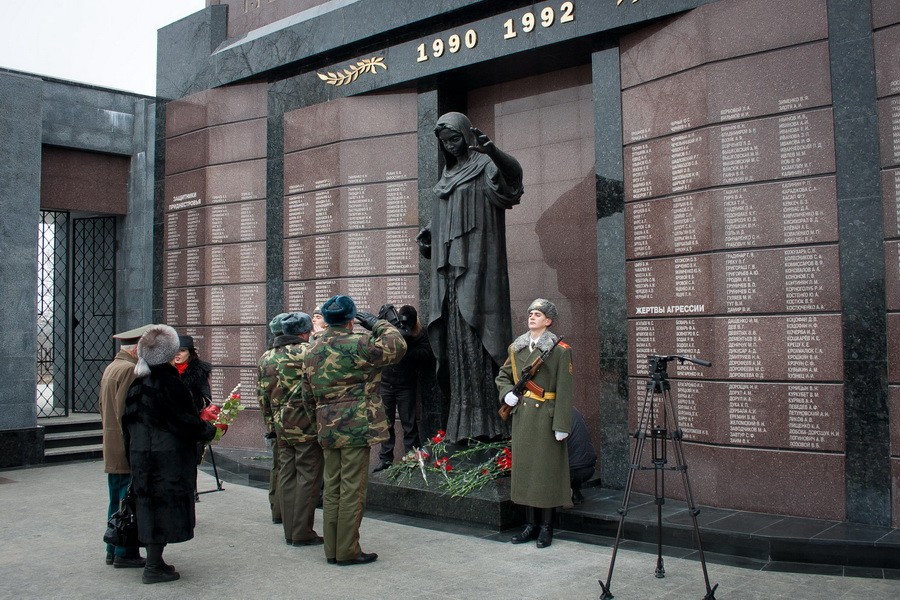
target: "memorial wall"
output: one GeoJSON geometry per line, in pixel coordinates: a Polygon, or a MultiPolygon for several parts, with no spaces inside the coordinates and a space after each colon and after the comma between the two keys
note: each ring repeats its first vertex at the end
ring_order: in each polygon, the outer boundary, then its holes
{"type": "MultiPolygon", "coordinates": [[[[626,266],[631,428],[645,399],[648,354],[680,354],[712,361],[712,367],[670,363],[669,372],[697,502],[751,510],[842,519],[844,514],[843,359],[834,140],[825,4],[806,0],[791,8],[803,19],[760,10],[765,2],[715,3],[622,38],[621,61],[625,182],[626,266]],[[752,37],[734,26],[735,19],[748,20],[756,7],[757,30],[752,37]],[[723,36],[706,45],[703,34],[721,30],[723,36]]],[[[651,478],[640,476],[638,488],[652,491],[651,478]]],[[[682,486],[669,486],[675,496],[683,496],[682,486]]]]}
{"type": "MultiPolygon", "coordinates": [[[[256,407],[257,360],[266,347],[267,322],[266,307],[266,85],[250,84],[200,92],[168,104],[166,112],[166,142],[163,265],[164,320],[181,334],[193,336],[200,357],[212,363],[211,394],[219,402],[240,382],[244,406],[256,407]]],[[[239,427],[232,441],[245,443],[239,427]]]]}
{"type": "MultiPolygon", "coordinates": [[[[709,360],[713,365],[668,364],[696,502],[703,505],[876,524],[900,524],[900,295],[900,6],[894,0],[871,0],[871,25],[867,7],[822,0],[591,0],[495,3],[472,0],[408,4],[403,25],[383,10],[391,0],[343,2],[211,0],[205,13],[172,27],[159,59],[173,64],[160,79],[163,96],[177,98],[166,107],[162,306],[168,321],[196,337],[201,354],[215,364],[214,394],[221,398],[237,381],[252,385],[272,310],[306,310],[337,292],[353,295],[361,309],[376,311],[383,303],[427,305],[429,264],[419,257],[414,237],[429,218],[431,191],[440,169],[432,128],[438,115],[451,109],[464,112],[524,166],[525,195],[505,216],[514,335],[522,332],[527,304],[538,295],[556,302],[561,315],[554,328],[574,347],[576,397],[597,446],[604,486],[622,488],[628,472],[628,446],[644,399],[648,354],[678,354],[709,360]]],[[[249,433],[228,434],[226,445],[260,448],[261,421],[248,410],[249,433]]],[[[648,475],[639,473],[638,490],[652,491],[648,475]]]]}
{"type": "MultiPolygon", "coordinates": [[[[897,56],[900,49],[900,4],[889,0],[873,0],[873,31],[876,77],[876,88],[881,164],[881,177],[884,211],[884,235],[888,341],[889,416],[891,424],[900,423],[900,61],[897,56]]],[[[890,445],[892,481],[893,527],[900,527],[900,427],[894,425],[891,429],[890,445]]]]}
{"type": "Polygon", "coordinates": [[[417,179],[416,94],[410,93],[340,99],[284,113],[284,294],[286,310],[302,310],[311,314],[316,305],[339,293],[353,296],[359,309],[377,314],[383,304],[392,303],[398,308],[406,303],[418,307],[418,251],[415,239],[419,229],[417,179]]]}

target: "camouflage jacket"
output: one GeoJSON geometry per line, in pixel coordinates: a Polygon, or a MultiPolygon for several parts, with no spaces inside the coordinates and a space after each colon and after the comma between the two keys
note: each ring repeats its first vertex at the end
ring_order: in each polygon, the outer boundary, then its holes
{"type": "Polygon", "coordinates": [[[379,394],[381,370],[385,367],[400,361],[407,347],[401,333],[385,320],[378,320],[371,333],[360,334],[338,327],[330,327],[311,342],[303,362],[303,395],[315,403],[318,438],[323,448],[358,447],[377,444],[388,439],[388,426],[384,407],[379,394]]]}
{"type": "Polygon", "coordinates": [[[257,392],[258,400],[265,424],[267,432],[274,432],[274,415],[282,407],[284,390],[278,386],[278,373],[277,364],[279,352],[283,347],[289,344],[296,344],[302,341],[299,337],[283,335],[276,337],[271,348],[262,354],[258,363],[258,379],[257,392]]]}
{"type": "Polygon", "coordinates": [[[315,405],[310,399],[305,399],[302,393],[302,382],[301,373],[304,357],[309,344],[304,342],[297,344],[291,344],[278,349],[275,362],[278,375],[277,387],[283,393],[281,409],[274,414],[275,430],[280,440],[290,444],[306,443],[317,440],[315,405]]]}

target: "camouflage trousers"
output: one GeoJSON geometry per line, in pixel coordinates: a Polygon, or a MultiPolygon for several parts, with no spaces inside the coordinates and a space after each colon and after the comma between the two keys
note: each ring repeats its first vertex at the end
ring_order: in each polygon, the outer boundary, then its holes
{"type": "Polygon", "coordinates": [[[278,489],[281,500],[281,512],[286,542],[306,542],[317,537],[313,527],[316,506],[318,502],[320,488],[322,481],[323,457],[321,448],[317,441],[293,444],[279,439],[277,449],[280,465],[278,481],[278,489]]]}
{"type": "Polygon", "coordinates": [[[369,466],[370,446],[358,447],[330,448],[323,449],[325,467],[323,505],[324,549],[326,558],[334,558],[339,561],[353,559],[362,551],[359,542],[359,529],[365,508],[369,466]]]}

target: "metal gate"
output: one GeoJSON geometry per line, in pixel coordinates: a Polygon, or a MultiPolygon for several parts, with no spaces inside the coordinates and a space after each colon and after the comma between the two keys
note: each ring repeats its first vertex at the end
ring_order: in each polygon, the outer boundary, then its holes
{"type": "Polygon", "coordinates": [[[37,413],[38,417],[64,416],[68,414],[69,365],[67,336],[69,316],[68,290],[69,286],[69,214],[64,212],[43,211],[39,227],[37,315],[37,413]]]}
{"type": "Polygon", "coordinates": [[[37,398],[38,416],[67,416],[70,412],[95,413],[99,411],[97,394],[100,379],[106,366],[115,356],[115,344],[111,337],[115,327],[115,217],[71,218],[67,213],[45,211],[42,218],[39,255],[38,308],[38,375],[37,398]]]}

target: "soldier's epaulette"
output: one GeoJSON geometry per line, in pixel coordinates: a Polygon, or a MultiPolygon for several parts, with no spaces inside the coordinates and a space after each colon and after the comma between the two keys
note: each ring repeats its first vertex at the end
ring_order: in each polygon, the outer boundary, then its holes
{"type": "Polygon", "coordinates": [[[560,341],[558,345],[566,349],[570,349],[572,347],[563,341],[560,341]]]}

